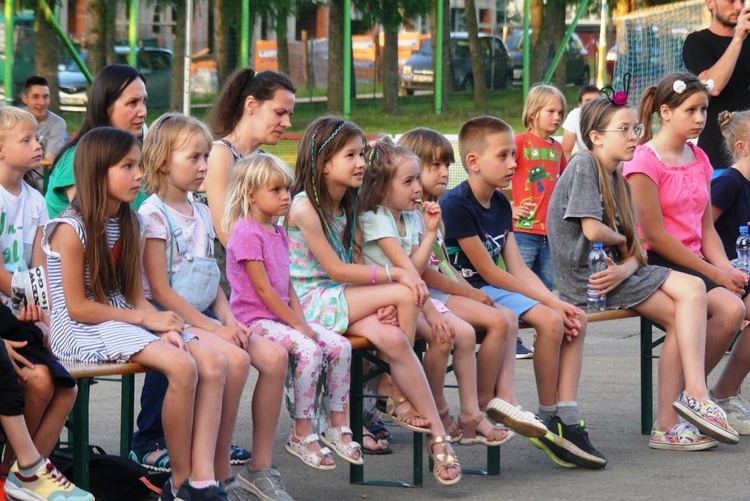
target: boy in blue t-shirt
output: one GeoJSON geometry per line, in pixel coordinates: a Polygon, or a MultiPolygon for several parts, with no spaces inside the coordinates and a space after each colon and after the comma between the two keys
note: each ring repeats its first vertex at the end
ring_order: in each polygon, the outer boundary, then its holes
{"type": "MultiPolygon", "coordinates": [[[[586,316],[581,310],[558,299],[524,263],[513,234],[511,204],[497,189],[507,187],[511,181],[516,165],[513,131],[508,124],[494,117],[485,116],[471,119],[461,127],[458,138],[460,158],[468,175],[467,180],[446,193],[440,201],[445,227],[445,241],[452,263],[471,284],[491,296],[496,303],[511,309],[521,319],[535,328],[537,335],[534,363],[539,402],[539,418],[547,427],[550,433],[539,439],[530,438],[531,443],[545,452],[556,464],[566,467],[579,466],[596,469],[606,466],[606,458],[589,442],[588,433],[579,416],[576,398],[583,355],[583,344],[586,328],[586,316]],[[496,265],[499,256],[504,260],[507,272],[496,265]]],[[[505,420],[504,409],[488,406],[488,413],[499,421],[505,420]]]]}

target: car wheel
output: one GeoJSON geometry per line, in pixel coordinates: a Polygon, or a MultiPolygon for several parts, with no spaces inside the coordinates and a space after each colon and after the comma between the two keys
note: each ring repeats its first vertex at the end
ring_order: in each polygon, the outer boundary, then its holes
{"type": "Polygon", "coordinates": [[[462,91],[472,91],[474,90],[474,86],[473,77],[469,74],[464,80],[462,83],[461,88],[462,91]]]}
{"type": "Polygon", "coordinates": [[[583,70],[583,71],[581,79],[581,85],[588,85],[590,82],[590,70],[589,66],[585,66],[583,70]]]}
{"type": "Polygon", "coordinates": [[[513,82],[513,77],[512,70],[509,70],[507,74],[504,82],[502,88],[504,89],[508,89],[512,88],[513,82]]]}
{"type": "Polygon", "coordinates": [[[406,94],[409,96],[413,96],[415,92],[413,89],[405,89],[406,94]]]}

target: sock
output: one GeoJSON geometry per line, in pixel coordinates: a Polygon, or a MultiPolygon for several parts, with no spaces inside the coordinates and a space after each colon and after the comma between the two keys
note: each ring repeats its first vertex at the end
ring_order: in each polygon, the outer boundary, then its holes
{"type": "Polygon", "coordinates": [[[209,488],[209,487],[218,485],[216,481],[215,480],[211,480],[195,481],[191,479],[189,479],[189,484],[193,487],[197,489],[204,489],[209,488]]]}
{"type": "Polygon", "coordinates": [[[557,405],[557,414],[560,419],[564,424],[569,425],[575,425],[580,424],[580,419],[577,402],[572,401],[560,401],[557,405]]]}
{"type": "Polygon", "coordinates": [[[35,463],[27,467],[21,467],[20,462],[18,466],[19,471],[24,477],[28,477],[34,475],[42,466],[45,462],[45,458],[40,457],[35,463]]]}
{"type": "Polygon", "coordinates": [[[558,409],[558,405],[548,406],[539,405],[539,410],[538,415],[539,419],[543,422],[557,415],[558,409]]]}

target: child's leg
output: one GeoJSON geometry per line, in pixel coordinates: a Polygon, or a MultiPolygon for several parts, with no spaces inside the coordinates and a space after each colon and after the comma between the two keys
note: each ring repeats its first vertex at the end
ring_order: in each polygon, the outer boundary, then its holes
{"type": "MultiPolygon", "coordinates": [[[[8,446],[12,447],[18,463],[21,468],[25,468],[35,464],[42,458],[34,445],[25,423],[24,416],[20,414],[11,416],[7,415],[0,415],[0,423],[8,440],[8,446]]],[[[4,408],[3,412],[6,412],[4,408]]]]}
{"type": "Polygon", "coordinates": [[[8,439],[8,446],[14,448],[18,462],[25,467],[33,465],[41,458],[34,445],[24,419],[25,396],[24,390],[20,385],[4,343],[0,339],[0,422],[8,439]]]}
{"type": "MultiPolygon", "coordinates": [[[[317,385],[321,375],[322,365],[322,349],[315,340],[311,339],[300,332],[284,323],[264,319],[255,321],[249,326],[253,335],[261,335],[265,338],[283,347],[295,361],[295,373],[293,377],[295,410],[293,434],[302,439],[314,434],[312,419],[314,415],[314,402],[317,385]]],[[[315,461],[322,465],[334,465],[331,455],[318,454],[315,461]]],[[[317,442],[311,442],[306,447],[308,451],[316,453],[322,449],[317,442]]]]}
{"type": "Polygon", "coordinates": [[[544,236],[541,242],[540,247],[535,266],[534,266],[533,270],[542,281],[547,288],[551,291],[553,290],[555,281],[554,267],[548,237],[544,236]]]}
{"type": "Polygon", "coordinates": [[[560,363],[558,377],[558,402],[576,402],[579,383],[583,359],[584,343],[587,327],[587,322],[585,314],[580,320],[581,326],[579,329],[579,334],[570,341],[563,339],[560,350],[560,363]]]}
{"type": "Polygon", "coordinates": [[[230,446],[236,423],[242,393],[249,373],[250,364],[250,356],[241,348],[212,333],[191,327],[190,332],[199,336],[200,341],[220,353],[226,359],[227,365],[226,381],[224,385],[220,425],[216,442],[216,447],[214,463],[215,476],[217,480],[225,480],[231,476],[230,453],[230,446]]]}
{"type": "Polygon", "coordinates": [[[77,387],[70,388],[56,387],[52,398],[45,411],[41,421],[33,437],[35,445],[40,453],[45,457],[49,456],[57,443],[66,420],[75,403],[77,392],[77,387]]]}
{"type": "MultiPolygon", "coordinates": [[[[463,296],[451,295],[446,304],[452,312],[475,328],[483,329],[487,332],[476,356],[478,396],[479,409],[484,410],[490,400],[496,396],[501,396],[495,392],[500,382],[501,366],[503,362],[508,339],[512,336],[512,352],[514,361],[516,336],[517,332],[517,319],[513,313],[506,308],[499,307],[495,308],[463,296]]],[[[512,393],[512,380],[515,362],[510,365],[511,385],[510,389],[512,393]]]]}
{"type": "Polygon", "coordinates": [[[261,336],[253,335],[248,338],[248,352],[251,358],[251,363],[259,372],[252,399],[252,409],[253,431],[251,469],[270,468],[272,464],[272,454],[274,438],[276,432],[280,414],[288,362],[288,355],[286,350],[281,346],[261,336]]]}
{"type": "MultiPolygon", "coordinates": [[[[750,371],[750,325],[748,325],[741,332],[732,350],[726,365],[713,390],[713,394],[715,398],[720,399],[738,395],[740,391],[742,383],[750,371]]],[[[745,320],[750,316],[750,294],[744,298],[743,303],[746,309],[745,320]]]]}
{"type": "MultiPolygon", "coordinates": [[[[517,405],[517,400],[515,392],[515,383],[516,343],[518,332],[518,318],[513,311],[508,308],[499,305],[495,305],[495,309],[499,310],[507,320],[508,324],[508,330],[502,355],[499,376],[498,374],[495,390],[495,395],[500,398],[514,405],[517,405]]],[[[482,408],[480,400],[480,408],[482,408]]]]}
{"type": "MultiPolygon", "coordinates": [[[[198,373],[198,382],[195,394],[195,403],[193,409],[192,452],[192,466],[190,475],[191,481],[201,481],[216,480],[213,458],[217,457],[216,445],[222,414],[223,397],[227,374],[228,362],[222,353],[199,340],[192,340],[187,345],[188,349],[195,360],[198,373]]],[[[228,458],[228,449],[223,453],[222,458],[228,458]]]]}
{"type": "Polygon", "coordinates": [[[192,445],[193,413],[198,375],[197,367],[194,358],[185,350],[181,350],[165,342],[153,341],[139,352],[131,357],[132,361],[137,362],[164,373],[169,383],[162,410],[163,421],[169,425],[164,427],[172,469],[172,485],[177,490],[190,475],[192,462],[192,445]]]}
{"type": "Polygon", "coordinates": [[[707,293],[708,305],[707,339],[705,368],[707,376],[712,371],[723,357],[728,347],[740,329],[742,321],[745,316],[745,308],[740,298],[722,287],[716,287],[707,293]]]}
{"type": "Polygon", "coordinates": [[[418,338],[424,341],[428,344],[428,348],[423,357],[422,363],[424,371],[426,377],[437,408],[442,413],[449,408],[444,395],[444,386],[447,367],[449,358],[454,347],[453,339],[443,342],[433,339],[432,330],[430,325],[422,313],[420,313],[417,320],[417,329],[416,334],[418,338]]]}
{"type": "Polygon", "coordinates": [[[562,320],[557,312],[546,306],[537,304],[521,315],[521,319],[531,325],[537,332],[535,355],[533,361],[538,395],[540,406],[547,407],[554,407],[558,401],[558,384],[561,371],[561,354],[564,330],[562,320]]]}

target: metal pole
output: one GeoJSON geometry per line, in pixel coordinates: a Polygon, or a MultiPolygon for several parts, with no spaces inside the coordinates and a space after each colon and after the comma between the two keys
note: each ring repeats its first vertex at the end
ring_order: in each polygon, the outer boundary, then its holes
{"type": "Polygon", "coordinates": [[[183,114],[190,116],[191,111],[190,103],[190,81],[191,69],[192,37],[193,11],[193,0],[185,0],[186,5],[185,46],[184,54],[183,85],[183,114]]]}
{"type": "Polygon", "coordinates": [[[524,101],[528,94],[530,85],[530,32],[530,18],[531,14],[530,3],[531,0],[524,0],[523,31],[523,93],[524,101]]]}
{"type": "Polygon", "coordinates": [[[597,85],[600,89],[605,86],[606,64],[607,38],[607,29],[608,5],[606,1],[602,1],[601,10],[601,21],[599,41],[599,45],[597,53],[597,80],[596,78],[597,85]]]}
{"type": "Polygon", "coordinates": [[[249,66],[249,46],[250,42],[249,38],[250,28],[250,9],[249,0],[243,0],[242,3],[241,36],[240,59],[240,63],[241,67],[245,68],[249,66]]]}
{"type": "Polygon", "coordinates": [[[45,18],[50,24],[55,32],[66,48],[86,79],[89,84],[93,83],[93,78],[88,68],[79,55],[77,51],[61,27],[56,17],[45,0],[39,0],[39,8],[42,9],[45,18]]]}
{"type": "MultiPolygon", "coordinates": [[[[138,0],[130,0],[129,5],[129,24],[128,29],[129,49],[128,64],[133,67],[137,67],[137,54],[138,46],[137,48],[138,36],[138,0]]],[[[114,6],[110,7],[114,9],[114,6]]]]}
{"type": "Polygon", "coordinates": [[[8,106],[12,105],[13,101],[13,75],[14,55],[13,38],[14,24],[13,20],[14,0],[5,0],[4,8],[5,24],[5,50],[4,73],[4,85],[5,101],[8,106]]]}
{"type": "Polygon", "coordinates": [[[557,67],[564,53],[566,52],[569,41],[577,25],[580,18],[588,6],[589,0],[582,0],[576,13],[574,18],[565,33],[552,62],[548,67],[545,73],[543,81],[545,85],[550,83],[553,74],[557,67]]]}
{"type": "Polygon", "coordinates": [[[443,0],[437,0],[437,6],[436,21],[437,25],[435,46],[433,48],[434,59],[435,63],[434,84],[434,92],[435,114],[441,115],[443,110],[442,105],[443,63],[443,43],[444,35],[443,31],[444,15],[444,4],[443,0]]]}
{"type": "Polygon", "coordinates": [[[351,77],[351,67],[352,63],[351,56],[351,0],[344,0],[344,14],[343,27],[344,31],[343,50],[344,51],[343,58],[343,90],[344,94],[343,99],[343,114],[345,118],[349,119],[351,114],[351,88],[352,84],[351,77]]]}

